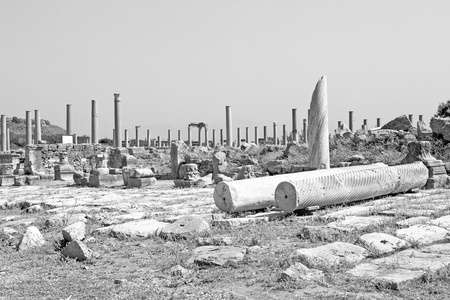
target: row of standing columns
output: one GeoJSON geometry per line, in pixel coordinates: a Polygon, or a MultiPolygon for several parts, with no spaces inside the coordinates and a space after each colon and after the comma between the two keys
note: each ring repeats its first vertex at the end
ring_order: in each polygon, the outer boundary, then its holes
{"type": "MultiPolygon", "coordinates": [[[[355,128],[354,127],[354,118],[353,111],[349,111],[349,129],[353,132],[355,128]]],[[[367,119],[363,119],[363,123],[361,127],[362,127],[363,130],[367,130],[368,126],[367,119]]],[[[377,118],[376,121],[376,127],[381,127],[381,118],[377,118]]],[[[409,114],[408,116],[408,120],[412,123],[413,123],[413,114],[409,114]]],[[[422,122],[423,120],[423,115],[419,115],[419,121],[422,122]]],[[[341,127],[341,121],[338,121],[338,127],[341,127]]]]}

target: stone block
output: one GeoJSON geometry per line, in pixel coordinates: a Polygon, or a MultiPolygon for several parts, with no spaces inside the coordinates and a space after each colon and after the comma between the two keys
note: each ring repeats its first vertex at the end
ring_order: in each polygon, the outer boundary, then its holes
{"type": "Polygon", "coordinates": [[[153,186],[157,184],[157,179],[153,177],[148,177],[150,178],[128,178],[127,186],[132,187],[136,187],[140,188],[142,187],[153,186]]]}
{"type": "Polygon", "coordinates": [[[122,167],[131,166],[136,166],[137,162],[137,158],[132,155],[123,155],[121,161],[121,165],[122,167]]]}
{"type": "Polygon", "coordinates": [[[396,231],[396,236],[409,242],[413,244],[426,245],[432,244],[437,242],[441,242],[448,241],[450,237],[449,235],[449,231],[440,227],[431,225],[414,225],[407,228],[400,229],[396,231]]]}
{"type": "Polygon", "coordinates": [[[14,179],[14,186],[22,186],[27,185],[26,178],[26,176],[24,175],[20,176],[15,176],[14,179]]]}
{"type": "Polygon", "coordinates": [[[234,263],[235,264],[243,261],[245,255],[247,250],[245,247],[225,246],[203,246],[193,249],[193,256],[188,260],[187,264],[194,263],[204,266],[223,266],[230,263],[234,263]]]}
{"type": "Polygon", "coordinates": [[[102,187],[106,186],[110,187],[117,186],[123,186],[124,184],[122,175],[101,174],[97,175],[93,174],[89,177],[89,186],[94,187],[98,187],[102,186],[102,187]]]}
{"type": "Polygon", "coordinates": [[[133,221],[117,225],[111,227],[111,234],[116,237],[120,236],[141,237],[147,237],[159,235],[160,231],[169,223],[160,222],[155,220],[145,219],[143,220],[133,221]]]}
{"type": "Polygon", "coordinates": [[[0,186],[10,186],[14,185],[15,177],[14,175],[1,175],[0,178],[0,186]]]}
{"type": "Polygon", "coordinates": [[[0,175],[12,175],[14,170],[14,165],[11,163],[0,163],[0,175]]]}
{"type": "Polygon", "coordinates": [[[383,254],[390,253],[400,249],[412,246],[407,242],[403,240],[388,234],[375,232],[373,233],[365,234],[360,237],[360,240],[366,249],[373,252],[378,255],[383,254]]]}
{"type": "Polygon", "coordinates": [[[368,216],[364,217],[356,216],[349,216],[345,218],[345,219],[329,223],[327,226],[332,227],[348,228],[352,228],[356,230],[364,230],[370,227],[381,225],[386,223],[392,221],[392,218],[388,217],[378,216],[368,216]]]}
{"type": "Polygon", "coordinates": [[[184,216],[173,223],[166,226],[161,230],[160,235],[161,237],[172,238],[183,238],[194,234],[198,234],[210,231],[210,227],[208,222],[202,218],[197,216],[184,216]]]}
{"type": "MultiPolygon", "coordinates": [[[[41,177],[38,175],[27,175],[26,178],[26,184],[31,185],[39,185],[41,182],[41,177]]],[[[51,178],[53,181],[53,177],[51,174],[51,178]]]]}
{"type": "Polygon", "coordinates": [[[72,224],[62,229],[62,233],[63,237],[66,242],[70,242],[74,240],[78,240],[80,241],[84,239],[85,237],[85,222],[81,221],[72,224]]]}
{"type": "Polygon", "coordinates": [[[37,227],[33,226],[29,226],[21,237],[19,242],[17,246],[17,250],[19,251],[23,251],[42,246],[46,243],[42,235],[37,227]]]}
{"type": "Polygon", "coordinates": [[[66,246],[62,251],[61,253],[63,256],[81,261],[85,260],[90,259],[93,257],[93,251],[86,246],[85,244],[80,241],[76,240],[75,240],[66,245],[66,246]]]}
{"type": "Polygon", "coordinates": [[[289,268],[282,272],[281,277],[282,280],[306,281],[318,281],[322,282],[325,280],[325,276],[323,271],[312,269],[310,269],[302,264],[297,262],[290,266],[289,268]]]}
{"type": "Polygon", "coordinates": [[[131,172],[130,177],[133,178],[146,178],[153,177],[155,176],[154,172],[150,169],[145,169],[139,168],[141,169],[132,169],[131,172]]]}

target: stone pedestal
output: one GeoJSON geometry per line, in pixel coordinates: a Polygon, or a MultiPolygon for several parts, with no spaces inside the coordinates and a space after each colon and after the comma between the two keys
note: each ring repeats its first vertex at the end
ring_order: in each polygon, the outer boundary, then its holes
{"type": "Polygon", "coordinates": [[[170,154],[171,158],[171,177],[174,179],[179,178],[178,173],[180,165],[184,162],[184,156],[190,148],[183,142],[181,141],[176,141],[171,144],[171,150],[170,154]]]}
{"type": "Polygon", "coordinates": [[[25,150],[25,159],[24,168],[25,174],[30,175],[34,174],[37,172],[41,172],[42,170],[42,147],[38,146],[27,146],[25,150]]]}

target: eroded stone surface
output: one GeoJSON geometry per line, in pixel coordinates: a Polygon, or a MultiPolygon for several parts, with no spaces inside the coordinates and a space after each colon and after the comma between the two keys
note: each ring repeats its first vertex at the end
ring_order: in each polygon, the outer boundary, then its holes
{"type": "Polygon", "coordinates": [[[338,227],[353,228],[359,230],[363,230],[373,226],[381,225],[385,223],[389,222],[393,219],[392,218],[380,216],[369,216],[365,217],[353,216],[349,216],[345,218],[345,219],[333,222],[328,224],[328,226],[333,227],[338,227]]]}
{"type": "Polygon", "coordinates": [[[399,249],[405,248],[411,246],[408,242],[388,234],[376,232],[372,233],[366,234],[360,237],[360,240],[369,251],[375,252],[375,254],[384,254],[393,252],[399,249]]]}
{"type": "Polygon", "coordinates": [[[67,257],[81,261],[92,258],[93,254],[92,250],[88,248],[85,244],[80,241],[76,240],[75,240],[66,245],[66,246],[61,253],[63,256],[67,257]]]}
{"type": "Polygon", "coordinates": [[[433,243],[447,241],[449,238],[449,232],[446,230],[437,226],[429,225],[414,225],[407,228],[400,229],[396,231],[396,236],[409,242],[413,244],[428,245],[433,243]]]}
{"type": "Polygon", "coordinates": [[[66,242],[70,242],[74,240],[78,240],[80,241],[84,239],[85,237],[85,222],[80,221],[75,223],[74,223],[64,228],[63,227],[62,233],[63,237],[66,242]]]}
{"type": "Polygon", "coordinates": [[[17,246],[17,250],[22,251],[28,250],[34,248],[43,246],[45,243],[45,241],[42,235],[37,227],[33,226],[29,226],[21,237],[19,242],[17,246]]]}
{"type": "Polygon", "coordinates": [[[200,265],[223,266],[228,263],[238,263],[242,261],[246,253],[246,248],[242,247],[228,246],[201,246],[203,247],[198,247],[193,250],[193,255],[187,263],[195,263],[200,265]]]}
{"type": "Polygon", "coordinates": [[[145,219],[143,220],[133,221],[117,225],[112,226],[111,233],[115,236],[119,236],[123,235],[128,236],[147,237],[151,236],[158,235],[162,228],[169,224],[167,223],[161,222],[154,220],[145,219]]]}
{"type": "Polygon", "coordinates": [[[166,237],[179,238],[188,236],[194,234],[199,234],[205,232],[209,232],[210,228],[209,223],[204,219],[200,217],[194,216],[186,216],[182,217],[172,224],[169,224],[162,229],[160,234],[162,237],[166,237]]]}
{"type": "Polygon", "coordinates": [[[287,280],[292,280],[315,281],[323,281],[324,279],[324,275],[323,271],[318,270],[314,269],[310,269],[304,265],[298,262],[290,266],[289,268],[282,272],[281,277],[282,279],[287,280]]]}

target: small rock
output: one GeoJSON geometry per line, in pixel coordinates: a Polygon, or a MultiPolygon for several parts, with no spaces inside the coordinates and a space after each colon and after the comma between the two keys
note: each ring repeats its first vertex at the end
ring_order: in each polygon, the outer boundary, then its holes
{"type": "Polygon", "coordinates": [[[43,211],[43,209],[41,205],[37,204],[35,205],[33,205],[27,208],[26,211],[28,213],[34,213],[38,212],[43,211]]]}
{"type": "Polygon", "coordinates": [[[177,266],[173,266],[170,270],[170,274],[173,276],[184,276],[188,275],[192,273],[192,271],[185,268],[179,265],[175,265],[177,266]]]}
{"type": "Polygon", "coordinates": [[[80,241],[84,239],[85,237],[85,223],[83,222],[76,222],[66,227],[62,230],[62,234],[66,242],[70,242],[74,240],[78,240],[80,241]]]}
{"type": "Polygon", "coordinates": [[[206,237],[204,238],[200,237],[196,239],[198,247],[199,246],[214,245],[226,245],[228,246],[232,244],[232,238],[230,237],[206,237]]]}
{"type": "Polygon", "coordinates": [[[314,269],[310,269],[304,265],[298,262],[289,267],[289,268],[282,272],[281,277],[281,279],[286,280],[292,280],[313,281],[324,281],[324,272],[319,270],[314,269]]]}
{"type": "Polygon", "coordinates": [[[396,236],[409,242],[413,244],[426,245],[432,244],[436,242],[441,242],[449,240],[449,232],[446,230],[437,226],[427,225],[413,225],[412,227],[397,230],[396,236]]]}
{"type": "Polygon", "coordinates": [[[200,217],[196,216],[184,216],[173,223],[166,226],[162,229],[160,235],[163,237],[182,238],[194,234],[199,234],[205,232],[209,232],[210,228],[209,223],[204,219],[200,217]]]}
{"type": "Polygon", "coordinates": [[[195,248],[193,252],[193,257],[187,261],[190,263],[195,263],[200,265],[223,266],[228,263],[237,263],[242,261],[246,253],[246,248],[242,247],[228,246],[203,246],[195,248]]]}
{"type": "Polygon", "coordinates": [[[28,250],[29,249],[39,247],[45,244],[45,241],[42,235],[37,227],[33,226],[29,226],[26,230],[26,232],[22,235],[20,240],[17,246],[17,250],[20,251],[28,250]]]}
{"type": "Polygon", "coordinates": [[[75,240],[66,245],[66,246],[61,253],[63,256],[71,258],[76,259],[79,261],[84,261],[82,260],[90,259],[93,257],[93,253],[91,249],[88,248],[85,244],[80,241],[76,240],[75,240]]]}

